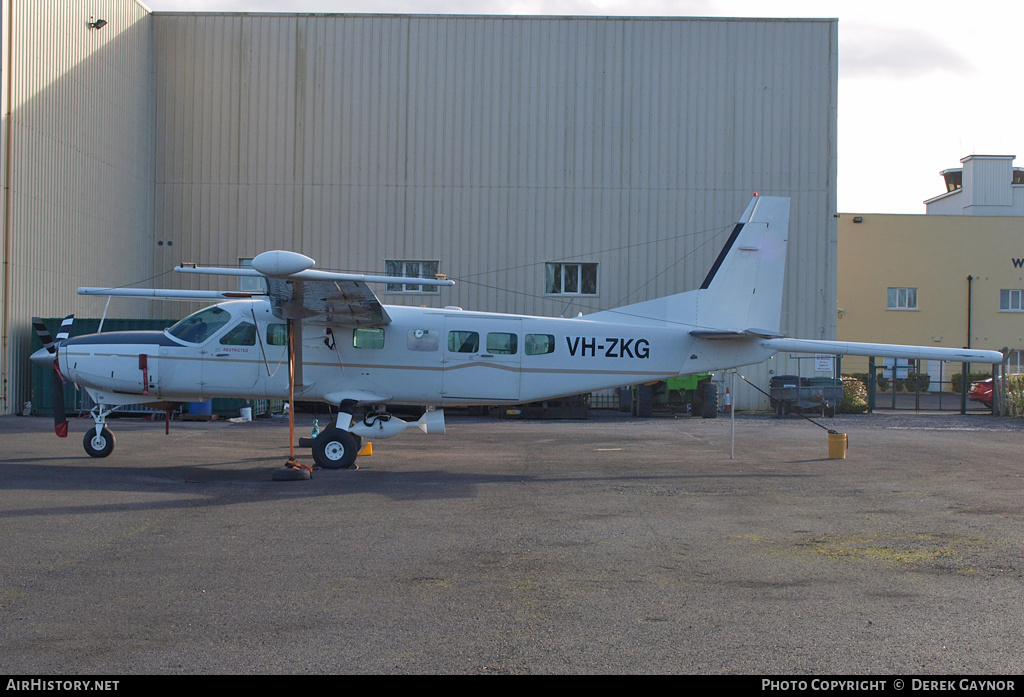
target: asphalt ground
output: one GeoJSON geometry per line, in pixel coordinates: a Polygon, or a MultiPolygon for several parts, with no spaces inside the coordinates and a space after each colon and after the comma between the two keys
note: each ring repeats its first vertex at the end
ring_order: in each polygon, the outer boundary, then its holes
{"type": "MultiPolygon", "coordinates": [[[[272,482],[271,473],[287,459],[287,421],[174,423],[168,437],[161,422],[112,420],[118,447],[108,459],[90,459],[80,446],[88,421],[73,422],[68,440],[58,440],[46,418],[0,417],[0,674],[470,673],[921,674],[1020,674],[1024,665],[1024,485],[1021,450],[1024,421],[977,415],[843,415],[823,423],[850,436],[847,459],[828,459],[828,434],[801,419],[742,415],[736,419],[735,459],[730,459],[730,419],[642,419],[594,411],[587,421],[508,421],[479,417],[451,417],[445,437],[410,432],[374,443],[374,456],[360,458],[358,471],[316,471],[308,482],[272,482]]],[[[303,436],[313,419],[299,416],[303,436]]]]}

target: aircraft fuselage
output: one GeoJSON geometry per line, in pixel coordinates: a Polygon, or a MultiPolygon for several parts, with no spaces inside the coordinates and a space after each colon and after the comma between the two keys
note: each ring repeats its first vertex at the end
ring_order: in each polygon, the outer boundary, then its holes
{"type": "MultiPolygon", "coordinates": [[[[392,322],[384,327],[336,328],[306,324],[302,330],[301,379],[296,386],[297,399],[333,401],[354,395],[362,403],[396,403],[441,406],[520,403],[664,379],[668,377],[764,360],[771,353],[752,342],[711,342],[690,337],[688,325],[666,326],[472,312],[459,310],[387,306],[392,322]]],[[[169,332],[118,332],[74,337],[59,348],[61,373],[78,384],[98,391],[107,403],[158,401],[192,401],[220,397],[287,399],[288,391],[286,324],[274,316],[266,299],[221,302],[215,330],[198,337],[196,327],[210,325],[195,319],[192,326],[178,325],[169,332]]]]}

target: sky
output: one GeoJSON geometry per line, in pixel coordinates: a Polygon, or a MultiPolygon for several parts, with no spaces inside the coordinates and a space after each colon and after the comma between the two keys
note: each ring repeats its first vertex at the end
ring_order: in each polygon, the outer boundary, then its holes
{"type": "Polygon", "coordinates": [[[1019,32],[1024,25],[1024,4],[1016,0],[758,0],[464,0],[378,0],[372,4],[347,0],[142,0],[152,11],[227,12],[289,12],[645,16],[790,17],[839,18],[838,212],[849,213],[925,213],[924,201],[945,191],[939,171],[960,166],[960,159],[970,154],[1020,155],[1014,166],[1024,166],[1024,131],[1020,119],[1024,111],[1024,89],[1020,88],[1021,60],[1019,32]]]}

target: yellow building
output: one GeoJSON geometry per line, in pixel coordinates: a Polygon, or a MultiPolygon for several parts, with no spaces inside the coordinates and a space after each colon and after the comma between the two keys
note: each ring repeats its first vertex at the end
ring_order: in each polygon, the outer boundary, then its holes
{"type": "MultiPolygon", "coordinates": [[[[961,159],[961,167],[941,171],[946,191],[925,201],[927,215],[840,214],[838,226],[837,306],[837,338],[841,340],[999,350],[1008,354],[1009,372],[1023,372],[1024,330],[1024,170],[1013,166],[1014,156],[972,154],[961,159]]],[[[961,372],[962,365],[929,361],[920,369],[931,377],[930,391],[949,388],[950,377],[961,372]]],[[[845,373],[867,371],[867,359],[850,358],[842,365],[845,373]]],[[[984,372],[988,366],[970,367],[971,372],[984,372]]],[[[905,368],[895,376],[905,377],[905,368]]]]}
{"type": "MultiPolygon", "coordinates": [[[[841,213],[838,226],[837,335],[840,340],[1011,350],[1010,371],[1020,373],[1021,351],[1024,347],[1024,216],[1002,216],[851,214],[841,213]]],[[[866,370],[866,363],[852,357],[844,360],[844,372],[866,370]]],[[[938,380],[938,365],[929,365],[927,372],[938,380]]],[[[946,374],[960,372],[960,365],[946,366],[946,374]]]]}

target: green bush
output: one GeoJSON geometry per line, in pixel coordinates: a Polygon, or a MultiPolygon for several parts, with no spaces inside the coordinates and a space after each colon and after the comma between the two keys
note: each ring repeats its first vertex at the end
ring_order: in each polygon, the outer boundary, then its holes
{"type": "MultiPolygon", "coordinates": [[[[987,371],[970,373],[968,377],[968,390],[971,383],[987,379],[992,377],[991,370],[987,371]]],[[[951,380],[952,386],[953,393],[961,393],[962,389],[962,374],[959,373],[952,376],[951,380]]]]}
{"type": "Polygon", "coordinates": [[[905,390],[908,392],[913,392],[917,391],[926,392],[930,384],[930,375],[926,374],[917,374],[911,371],[906,379],[897,379],[897,391],[905,390]]]}
{"type": "Polygon", "coordinates": [[[1019,417],[1024,417],[1024,374],[1012,374],[1006,376],[1006,400],[1007,412],[1010,416],[1019,417]]]}
{"type": "Polygon", "coordinates": [[[867,395],[867,387],[863,381],[854,377],[842,376],[843,388],[843,398],[839,406],[840,413],[864,413],[868,410],[867,395]]]}

